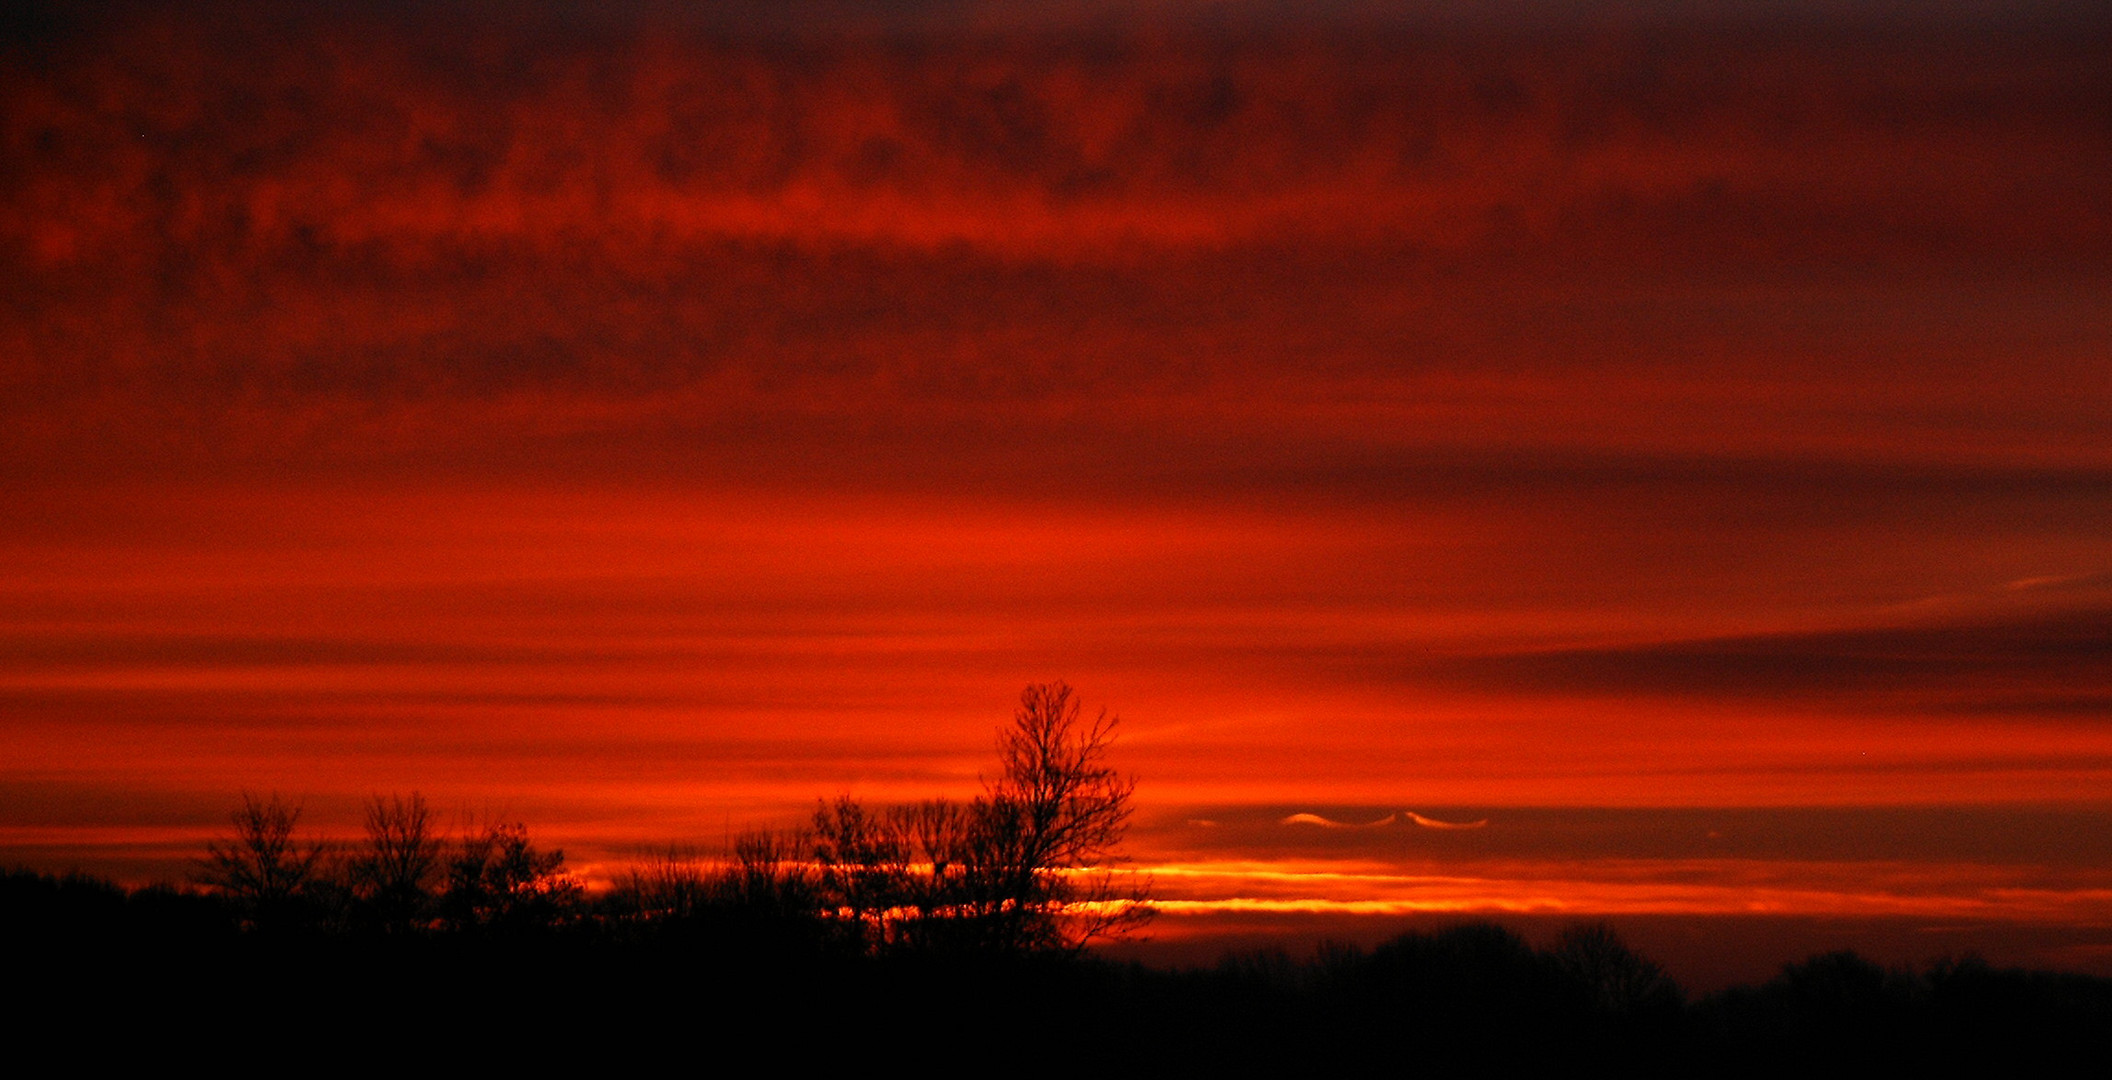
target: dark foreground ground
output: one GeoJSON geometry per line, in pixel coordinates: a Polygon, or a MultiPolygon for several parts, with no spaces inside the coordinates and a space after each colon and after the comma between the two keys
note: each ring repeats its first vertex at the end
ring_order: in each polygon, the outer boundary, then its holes
{"type": "Polygon", "coordinates": [[[481,933],[242,930],[216,900],[177,892],[126,892],[102,882],[17,873],[0,876],[0,971],[26,1004],[6,1014],[4,1035],[16,1054],[54,1048],[64,1063],[199,1064],[221,1071],[447,1070],[648,1068],[700,1072],[851,1068],[936,1074],[1199,1071],[1514,1073],[1529,1070],[1737,1075],[1968,1070],[1999,1075],[2046,1071],[2099,1049],[2112,1027],[2112,979],[1994,968],[1968,959],[1909,971],[1840,952],[1793,961],[1768,982],[1693,999],[1603,928],[1578,927],[1539,950],[1499,926],[1467,923],[1357,948],[1233,954],[1210,966],[1170,972],[1086,956],[850,955],[794,928],[729,915],[648,925],[583,917],[564,927],[481,933]]]}

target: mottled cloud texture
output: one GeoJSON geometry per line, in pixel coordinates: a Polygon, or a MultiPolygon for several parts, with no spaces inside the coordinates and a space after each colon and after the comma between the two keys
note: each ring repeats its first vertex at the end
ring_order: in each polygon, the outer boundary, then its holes
{"type": "MultiPolygon", "coordinates": [[[[192,17],[55,15],[8,54],[0,257],[15,301],[4,323],[11,459],[36,472],[112,454],[147,460],[471,451],[459,444],[650,433],[648,452],[739,458],[757,414],[801,428],[1044,422],[1085,409],[1155,428],[1278,404],[1240,427],[1318,421],[1329,438],[1369,442],[1388,418],[1477,443],[1492,406],[1518,416],[1534,393],[1596,397],[1534,420],[1599,443],[1619,431],[1682,426],[1652,399],[1697,378],[1728,405],[1809,413],[1779,395],[1818,374],[1821,397],[1900,392],[1902,367],[1928,368],[1906,410],[1952,409],[1987,357],[2041,336],[2017,393],[2044,394],[2082,363],[2102,307],[2045,281],[2098,273],[2112,254],[2103,26],[2020,16],[1999,35],[1953,21],[1672,20],[1380,19],[1356,12],[1264,19],[1264,8],[1125,19],[1084,9],[1005,19],[1001,6],[787,27],[753,12],[693,18],[659,7],[594,17],[567,7],[514,15],[447,7],[328,17],[225,8],[192,17]],[[1397,410],[1343,417],[1348,402],[1397,410]]],[[[1727,440],[1840,438],[1793,414],[1788,433],[1721,432],[1727,440]]],[[[798,453],[830,458],[827,431],[803,430],[798,453]]]]}

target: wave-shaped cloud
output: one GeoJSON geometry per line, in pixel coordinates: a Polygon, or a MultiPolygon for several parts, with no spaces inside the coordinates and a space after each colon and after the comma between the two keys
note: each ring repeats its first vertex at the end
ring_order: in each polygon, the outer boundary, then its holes
{"type": "Polygon", "coordinates": [[[1419,827],[1441,830],[1471,830],[1485,828],[1489,823],[1486,818],[1468,822],[1449,822],[1433,818],[1411,811],[1404,811],[1405,819],[1419,827]]]}
{"type": "Polygon", "coordinates": [[[1443,830],[1468,830],[1484,828],[1488,825],[1487,819],[1461,823],[1444,821],[1411,811],[1404,811],[1399,814],[1391,814],[1374,821],[1360,823],[1336,821],[1317,814],[1306,812],[1296,813],[1280,819],[1279,825],[1351,830],[1376,829],[1403,822],[1424,828],[1443,830]]]}
{"type": "Polygon", "coordinates": [[[1373,829],[1391,824],[1396,820],[1395,815],[1390,814],[1381,819],[1366,823],[1352,823],[1338,822],[1316,814],[1303,812],[1286,816],[1278,824],[1288,826],[1310,826],[1328,829],[1373,829]]]}

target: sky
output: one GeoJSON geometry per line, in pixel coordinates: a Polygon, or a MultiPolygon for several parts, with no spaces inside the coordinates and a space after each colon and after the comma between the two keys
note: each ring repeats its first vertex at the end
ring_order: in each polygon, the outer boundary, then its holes
{"type": "Polygon", "coordinates": [[[1167,901],[1156,938],[1380,933],[1420,916],[1615,917],[1675,953],[1736,923],[1756,951],[1834,937],[1919,958],[1968,945],[2023,962],[2112,973],[2112,78],[2112,21],[2093,5],[1878,4],[483,4],[207,5],[178,19],[139,5],[28,7],[0,29],[0,862],[176,879],[245,791],[285,793],[319,832],[350,835],[368,795],[417,790],[452,814],[519,817],[592,876],[671,843],[713,848],[747,825],[795,823],[821,797],[973,796],[1022,686],[1061,679],[1122,717],[1115,761],[1138,778],[1130,854],[1167,901]]]}

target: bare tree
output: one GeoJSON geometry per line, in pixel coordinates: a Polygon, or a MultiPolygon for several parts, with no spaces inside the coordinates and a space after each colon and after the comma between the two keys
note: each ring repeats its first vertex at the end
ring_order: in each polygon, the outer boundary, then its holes
{"type": "Polygon", "coordinates": [[[365,808],[365,844],[352,858],[348,867],[353,891],[365,914],[384,931],[401,932],[416,928],[427,918],[440,868],[441,842],[433,830],[430,811],[422,796],[414,791],[407,800],[399,796],[369,798],[365,808]]]}
{"type": "Polygon", "coordinates": [[[1106,763],[1118,720],[1103,710],[1088,722],[1067,684],[1028,685],[1011,725],[998,730],[1000,773],[971,804],[936,800],[873,811],[846,795],[817,808],[807,831],[774,839],[771,850],[801,849],[813,867],[809,908],[839,944],[860,951],[898,950],[1065,951],[1128,930],[1152,916],[1142,878],[1113,869],[1130,816],[1134,781],[1106,763]]]}
{"type": "Polygon", "coordinates": [[[780,946],[801,947],[819,942],[826,936],[824,909],[836,905],[821,883],[822,875],[811,860],[814,843],[810,835],[802,831],[783,833],[767,830],[750,830],[738,835],[733,844],[732,861],[718,894],[722,909],[759,942],[773,942],[780,946]]]}
{"type": "Polygon", "coordinates": [[[911,853],[889,815],[869,813],[863,805],[846,795],[819,807],[811,820],[810,847],[824,894],[838,910],[838,926],[853,946],[863,949],[887,944],[893,915],[908,897],[911,853]]]}
{"type": "Polygon", "coordinates": [[[1612,1014],[1627,1016],[1676,1010],[1683,1000],[1680,989],[1655,962],[1631,950],[1608,923],[1600,922],[1571,925],[1561,932],[1551,953],[1562,970],[1590,995],[1593,1005],[1612,1014]]]}
{"type": "Polygon", "coordinates": [[[281,925],[298,919],[319,878],[319,867],[330,851],[322,841],[297,842],[294,834],[302,807],[286,802],[275,792],[264,801],[244,791],[242,805],[230,814],[234,835],[230,840],[209,842],[198,880],[233,900],[241,909],[245,922],[254,927],[281,925]]]}
{"type": "Polygon", "coordinates": [[[617,908],[630,918],[643,921],[685,920],[693,917],[714,900],[715,879],[710,867],[695,852],[672,847],[651,857],[645,863],[632,867],[617,884],[614,895],[617,908]]]}
{"type": "Polygon", "coordinates": [[[887,817],[888,826],[907,853],[909,870],[901,887],[896,930],[897,943],[910,949],[948,948],[959,935],[963,915],[975,912],[969,890],[969,866],[975,850],[976,817],[971,806],[947,800],[931,800],[890,808],[887,817]]]}
{"type": "Polygon", "coordinates": [[[1011,726],[999,730],[997,748],[1002,771],[974,806],[975,825],[968,864],[970,888],[995,947],[1011,949],[1075,949],[1101,937],[1117,935],[1151,918],[1146,883],[1132,875],[1118,878],[1111,869],[1131,816],[1135,780],[1114,770],[1106,760],[1119,720],[1103,709],[1088,722],[1067,683],[1026,686],[1011,726]]]}
{"type": "Polygon", "coordinates": [[[1105,759],[1119,721],[1103,708],[1089,724],[1081,719],[1081,707],[1068,684],[1031,684],[1023,692],[1012,727],[1000,729],[996,743],[1003,772],[989,788],[990,801],[1019,808],[1025,827],[1023,856],[1031,866],[1057,868],[1087,865],[1112,851],[1126,831],[1135,781],[1109,768],[1105,759]]]}

